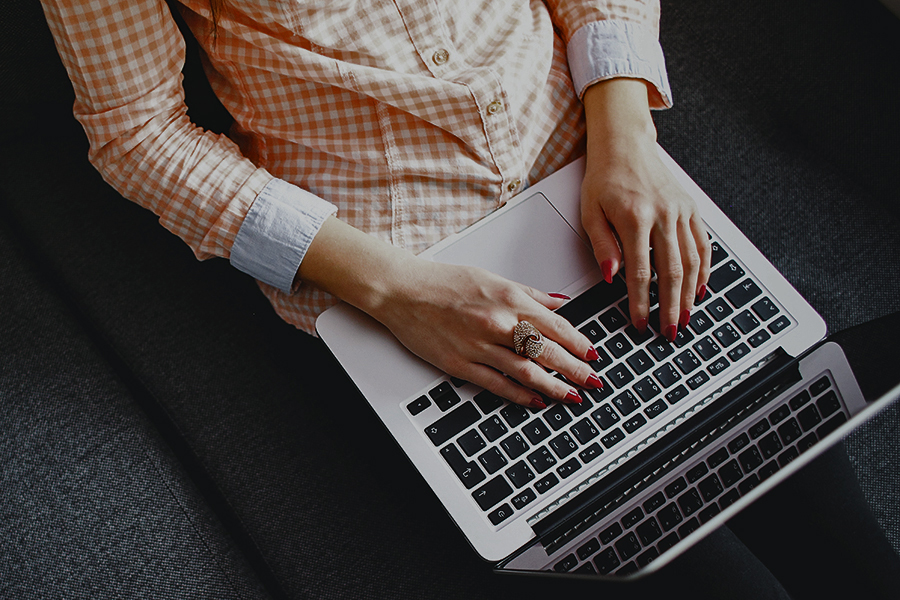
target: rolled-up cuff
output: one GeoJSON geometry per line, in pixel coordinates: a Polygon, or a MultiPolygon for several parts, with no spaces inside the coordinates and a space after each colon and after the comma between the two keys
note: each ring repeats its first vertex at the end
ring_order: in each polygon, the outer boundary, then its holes
{"type": "Polygon", "coordinates": [[[272,179],[254,200],[238,232],[231,250],[230,262],[236,268],[271,286],[289,294],[298,269],[310,245],[326,218],[336,213],[336,207],[315,195],[280,179],[272,179]]]}
{"type": "Polygon", "coordinates": [[[651,94],[651,108],[658,109],[672,107],[672,98],[662,50],[653,29],[626,21],[608,20],[590,23],[578,29],[569,41],[567,50],[570,69],[578,96],[582,97],[587,87],[596,82],[617,77],[630,77],[644,79],[654,86],[658,95],[651,94]]]}

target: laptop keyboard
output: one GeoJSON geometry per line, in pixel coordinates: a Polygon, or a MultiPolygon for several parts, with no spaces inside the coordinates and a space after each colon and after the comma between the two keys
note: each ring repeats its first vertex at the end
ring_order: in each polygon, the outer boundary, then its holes
{"type": "Polygon", "coordinates": [[[670,344],[660,333],[656,282],[651,283],[650,325],[643,335],[629,322],[625,281],[618,275],[611,284],[599,283],[557,310],[593,342],[600,358],[590,364],[604,383],[601,390],[581,390],[582,404],[551,403],[546,409],[527,408],[505,401],[483,389],[472,397],[465,382],[448,378],[417,398],[403,401],[408,415],[430,441],[490,523],[498,527],[605,453],[628,445],[622,442],[645,431],[645,427],[706,383],[730,372],[755,348],[786,332],[794,323],[719,242],[713,239],[712,269],[706,298],[697,305],[689,323],[670,344]]]}
{"type": "Polygon", "coordinates": [[[748,419],[727,438],[710,445],[710,449],[685,461],[685,468],[654,490],[649,490],[643,502],[612,522],[598,524],[599,535],[578,542],[575,548],[566,548],[567,552],[545,546],[549,554],[557,552],[564,556],[547,568],[552,571],[625,575],[632,573],[645,566],[803,453],[846,421],[848,417],[827,373],[784,402],[748,419]]]}

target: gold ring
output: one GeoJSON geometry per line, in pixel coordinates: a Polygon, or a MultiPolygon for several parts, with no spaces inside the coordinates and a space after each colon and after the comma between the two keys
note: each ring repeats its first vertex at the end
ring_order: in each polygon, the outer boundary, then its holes
{"type": "Polygon", "coordinates": [[[533,359],[539,358],[542,352],[543,348],[544,339],[541,333],[530,323],[523,320],[515,326],[513,334],[513,341],[515,352],[520,355],[533,359]]]}

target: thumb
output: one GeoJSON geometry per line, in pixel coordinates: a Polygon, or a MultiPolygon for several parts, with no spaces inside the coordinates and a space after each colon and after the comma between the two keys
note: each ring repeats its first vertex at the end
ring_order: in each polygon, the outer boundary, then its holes
{"type": "Polygon", "coordinates": [[[605,217],[602,215],[593,219],[591,223],[584,223],[585,229],[590,239],[595,257],[600,267],[605,281],[610,284],[613,277],[618,271],[622,263],[622,253],[614,230],[605,217]]]}

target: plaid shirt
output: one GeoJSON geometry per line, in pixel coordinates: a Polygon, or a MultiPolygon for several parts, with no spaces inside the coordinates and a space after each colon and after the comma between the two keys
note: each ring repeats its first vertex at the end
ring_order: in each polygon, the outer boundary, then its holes
{"type": "Polygon", "coordinates": [[[255,277],[282,319],[313,333],[315,317],[336,300],[310,285],[290,286],[305,252],[324,219],[331,214],[381,239],[418,252],[502,206],[514,193],[571,161],[581,151],[584,128],[580,95],[592,82],[616,76],[640,77],[652,83],[651,103],[656,109],[671,104],[662,54],[657,41],[658,0],[377,0],[339,2],[228,0],[214,30],[206,0],[182,0],[182,14],[203,48],[211,85],[236,122],[229,138],[194,127],[186,115],[181,80],[185,44],[164,0],[42,0],[48,21],[76,92],[75,114],[89,135],[91,161],[117,192],[158,214],[162,224],[189,244],[198,258],[221,256],[255,277]]]}

